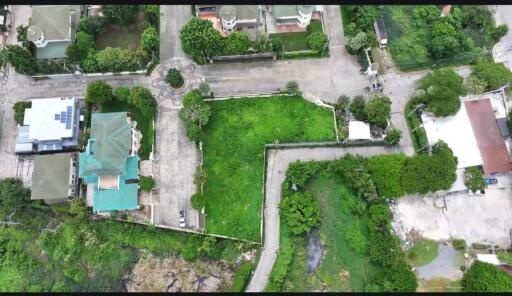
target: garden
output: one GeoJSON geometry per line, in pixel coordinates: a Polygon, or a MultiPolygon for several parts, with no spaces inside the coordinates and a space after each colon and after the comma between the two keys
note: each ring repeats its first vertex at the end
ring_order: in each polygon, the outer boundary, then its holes
{"type": "Polygon", "coordinates": [[[323,51],[323,56],[328,56],[330,50],[325,45],[328,43],[327,36],[323,31],[321,21],[317,20],[312,20],[308,26],[306,32],[299,32],[279,33],[269,34],[269,39],[272,43],[272,49],[277,53],[279,58],[287,59],[311,56],[320,57],[323,51]]]}
{"type": "Polygon", "coordinates": [[[298,96],[278,96],[267,98],[242,98],[208,103],[211,108],[211,117],[204,127],[204,161],[203,166],[209,178],[204,187],[204,194],[206,198],[206,227],[208,232],[260,242],[263,173],[265,165],[264,160],[264,144],[322,141],[332,141],[336,140],[332,115],[329,110],[318,107],[298,96]]]}
{"type": "Polygon", "coordinates": [[[441,17],[441,7],[437,5],[423,5],[419,6],[407,5],[374,6],[370,5],[342,5],[345,34],[349,39],[348,47],[355,54],[360,54],[363,47],[376,44],[373,22],[378,18],[382,19],[386,27],[388,35],[388,48],[397,67],[403,71],[408,71],[432,67],[442,67],[450,65],[462,65],[490,56],[490,51],[495,43],[508,32],[506,25],[496,26],[492,14],[486,6],[480,5],[453,5],[447,17],[441,17]]]}

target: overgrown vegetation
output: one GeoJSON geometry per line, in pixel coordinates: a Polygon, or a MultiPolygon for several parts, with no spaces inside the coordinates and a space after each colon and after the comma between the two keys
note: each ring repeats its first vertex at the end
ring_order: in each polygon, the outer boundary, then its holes
{"type": "Polygon", "coordinates": [[[21,101],[17,102],[13,105],[14,117],[16,123],[20,125],[23,125],[24,119],[25,109],[30,108],[31,108],[31,101],[21,101]]]}
{"type": "Polygon", "coordinates": [[[204,128],[204,168],[208,173],[208,181],[204,188],[204,194],[207,200],[206,209],[206,225],[208,232],[238,237],[255,241],[260,241],[262,193],[261,188],[263,180],[264,160],[264,145],[273,143],[300,142],[334,140],[335,136],[331,111],[320,108],[298,96],[277,96],[268,98],[244,98],[212,102],[207,103],[213,109],[208,123],[204,128]]]}
{"type": "Polygon", "coordinates": [[[475,192],[479,191],[483,193],[485,192],[485,187],[486,189],[487,185],[484,179],[482,171],[480,167],[468,167],[470,168],[465,168],[464,173],[464,184],[467,188],[473,192],[475,192]]]}
{"type": "Polygon", "coordinates": [[[244,291],[249,279],[250,279],[252,272],[254,268],[254,264],[250,262],[245,262],[239,266],[235,274],[234,282],[233,285],[232,292],[242,292],[244,291]]]}
{"type": "Polygon", "coordinates": [[[140,187],[142,191],[149,192],[154,188],[155,182],[152,176],[140,176],[140,187]]]}
{"type": "Polygon", "coordinates": [[[427,239],[423,239],[413,243],[412,247],[408,251],[408,258],[412,261],[415,266],[422,266],[434,261],[438,254],[438,249],[439,243],[436,241],[427,239]]]}
{"type": "Polygon", "coordinates": [[[461,282],[464,292],[512,292],[512,278],[504,271],[491,264],[478,261],[475,261],[468,271],[465,272],[461,282]]]}
{"type": "Polygon", "coordinates": [[[508,86],[512,81],[512,73],[503,63],[485,62],[479,62],[471,67],[472,71],[470,76],[468,80],[470,86],[474,93],[480,93],[486,91],[490,91],[498,89],[504,86],[508,86]]]}

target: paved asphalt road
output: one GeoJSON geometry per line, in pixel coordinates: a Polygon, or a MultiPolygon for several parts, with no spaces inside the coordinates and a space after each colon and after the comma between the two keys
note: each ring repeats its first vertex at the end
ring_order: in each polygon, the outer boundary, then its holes
{"type": "Polygon", "coordinates": [[[493,51],[493,56],[496,62],[503,62],[508,68],[512,70],[512,5],[490,5],[491,11],[494,11],[495,20],[497,25],[506,24],[509,29],[507,34],[503,37],[501,41],[494,46],[493,51]]]}

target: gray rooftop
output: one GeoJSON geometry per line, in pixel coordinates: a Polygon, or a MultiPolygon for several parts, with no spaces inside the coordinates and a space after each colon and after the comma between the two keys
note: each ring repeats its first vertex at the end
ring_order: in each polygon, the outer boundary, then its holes
{"type": "Polygon", "coordinates": [[[57,153],[59,154],[41,155],[36,155],[34,161],[34,170],[32,176],[31,199],[57,200],[66,199],[69,195],[69,185],[72,154],[70,153],[57,153]]]}
{"type": "Polygon", "coordinates": [[[259,20],[259,14],[260,10],[258,5],[222,5],[219,9],[219,17],[225,20],[230,20],[234,17],[239,20],[250,20],[254,19],[259,20]]]}
{"type": "Polygon", "coordinates": [[[32,8],[32,13],[29,30],[34,32],[34,34],[27,34],[30,41],[36,41],[40,36],[41,30],[44,34],[44,39],[48,41],[74,40],[76,27],[80,18],[80,5],[34,5],[32,8]]]}

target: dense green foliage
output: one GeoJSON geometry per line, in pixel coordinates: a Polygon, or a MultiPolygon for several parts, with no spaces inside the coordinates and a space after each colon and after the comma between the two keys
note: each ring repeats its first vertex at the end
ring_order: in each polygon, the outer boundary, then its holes
{"type": "Polygon", "coordinates": [[[358,253],[366,253],[367,243],[366,237],[362,234],[358,227],[352,227],[347,230],[345,234],[345,239],[347,243],[352,249],[358,253]]]}
{"type": "Polygon", "coordinates": [[[139,10],[139,5],[102,5],[102,12],[109,21],[113,22],[122,26],[126,26],[134,22],[136,16],[139,10]]]}
{"type": "Polygon", "coordinates": [[[252,46],[252,42],[247,34],[247,33],[235,31],[228,36],[225,41],[225,46],[222,52],[227,55],[241,55],[247,53],[252,46]]]}
{"type": "Polygon", "coordinates": [[[406,118],[407,124],[411,135],[411,139],[416,152],[425,152],[428,145],[428,141],[425,130],[421,125],[422,123],[420,112],[417,108],[421,103],[420,99],[414,96],[406,105],[404,111],[404,115],[406,118]]]}
{"type": "Polygon", "coordinates": [[[224,40],[218,31],[213,28],[212,22],[208,20],[204,20],[194,17],[180,29],[180,39],[184,52],[191,55],[196,59],[201,59],[203,63],[209,58],[218,55],[222,52],[224,45],[224,40]]]}
{"type": "Polygon", "coordinates": [[[512,278],[504,271],[499,269],[495,266],[485,262],[475,261],[469,270],[464,273],[461,283],[465,292],[512,292],[512,278]]]}
{"type": "Polygon", "coordinates": [[[135,86],[130,89],[128,100],[130,104],[138,108],[146,118],[153,118],[156,112],[157,103],[156,100],[148,89],[144,87],[140,86],[135,86]]]}
{"type": "Polygon", "coordinates": [[[31,101],[20,101],[18,102],[17,102],[13,105],[14,117],[16,123],[20,125],[23,125],[24,119],[25,109],[31,107],[31,101]]]}
{"type": "Polygon", "coordinates": [[[29,201],[30,197],[30,190],[25,188],[21,180],[13,178],[8,178],[0,180],[0,219],[2,219],[7,216],[8,216],[14,212],[18,211],[29,201]]]}
{"type": "Polygon", "coordinates": [[[463,239],[453,239],[452,244],[455,249],[460,250],[465,250],[466,244],[465,240],[463,239]]]}
{"type": "Polygon", "coordinates": [[[406,160],[402,174],[402,183],[406,192],[409,193],[419,193],[424,194],[428,192],[434,192],[440,190],[446,190],[450,188],[456,179],[456,175],[455,171],[457,166],[457,159],[446,143],[439,141],[433,146],[431,155],[423,154],[418,154],[412,157],[406,159],[406,160]]]}
{"type": "Polygon", "coordinates": [[[422,91],[417,92],[419,100],[427,106],[427,111],[431,111],[436,117],[442,117],[456,114],[459,111],[461,104],[459,97],[465,95],[466,91],[463,85],[463,78],[456,73],[453,69],[449,68],[435,70],[425,76],[425,77],[418,81],[417,89],[422,91]]]}
{"type": "Polygon", "coordinates": [[[154,188],[155,182],[152,176],[141,176],[140,179],[140,187],[142,191],[149,192],[154,188]]]}
{"type": "Polygon", "coordinates": [[[285,88],[285,92],[291,95],[300,95],[301,93],[298,83],[295,81],[288,81],[285,88]]]}
{"type": "Polygon", "coordinates": [[[482,171],[480,167],[468,167],[470,168],[465,168],[464,173],[464,185],[470,190],[474,192],[480,191],[483,192],[487,186],[487,185],[484,179],[482,171]]]}
{"type": "Polygon", "coordinates": [[[96,36],[104,32],[106,23],[107,23],[107,19],[105,17],[95,16],[91,16],[87,17],[81,18],[77,28],[77,32],[83,32],[90,35],[95,36],[96,36]]]}
{"type": "Polygon", "coordinates": [[[407,157],[403,154],[389,154],[385,155],[379,155],[369,158],[368,163],[368,169],[379,195],[385,198],[396,198],[405,195],[405,191],[402,184],[402,174],[407,157]]]}
{"type": "Polygon", "coordinates": [[[169,69],[166,75],[165,81],[173,88],[179,88],[184,85],[184,80],[179,70],[175,68],[170,68],[172,69],[169,69]]]}
{"type": "Polygon", "coordinates": [[[318,226],[320,222],[320,217],[319,204],[310,193],[306,192],[302,193],[298,192],[286,197],[282,200],[279,207],[283,218],[291,233],[297,235],[308,232],[314,227],[318,226]]]}
{"type": "Polygon", "coordinates": [[[510,265],[512,265],[512,253],[510,252],[506,251],[504,252],[498,253],[498,255],[497,256],[500,261],[510,265]]]}
{"type": "Polygon", "coordinates": [[[205,196],[200,193],[195,193],[190,197],[191,207],[197,210],[200,210],[204,208],[206,204],[206,200],[205,196]]]}
{"type": "Polygon", "coordinates": [[[183,96],[182,101],[183,108],[180,110],[179,115],[184,122],[186,126],[187,130],[187,136],[190,140],[194,142],[198,142],[202,140],[204,136],[202,129],[207,124],[212,113],[211,107],[205,102],[203,97],[198,90],[194,89],[183,96]]]}
{"type": "Polygon", "coordinates": [[[77,197],[72,199],[69,203],[69,213],[76,216],[79,220],[82,219],[86,218],[88,215],[88,211],[84,198],[77,197]]]}
{"type": "Polygon", "coordinates": [[[508,85],[512,82],[512,73],[503,63],[483,62],[479,62],[471,67],[472,71],[471,75],[481,80],[485,84],[484,90],[488,91],[495,90],[503,86],[508,85]]]}
{"type": "Polygon", "coordinates": [[[154,27],[150,26],[144,30],[141,36],[141,38],[139,42],[139,47],[143,50],[147,52],[155,52],[159,51],[159,34],[157,30],[154,27]]]}
{"type": "Polygon", "coordinates": [[[402,131],[399,129],[393,129],[388,132],[387,133],[384,139],[384,142],[389,145],[395,145],[399,144],[400,140],[402,136],[402,131]]]}
{"type": "Polygon", "coordinates": [[[88,84],[86,91],[85,101],[90,104],[102,104],[110,102],[114,99],[113,91],[111,86],[107,82],[100,80],[94,81],[88,84]]]}
{"type": "Polygon", "coordinates": [[[244,262],[237,268],[233,282],[234,281],[232,289],[232,292],[243,292],[251,276],[252,272],[254,268],[254,264],[250,262],[244,262]]]}
{"type": "Polygon", "coordinates": [[[160,21],[160,7],[157,5],[144,5],[143,7],[145,19],[149,22],[150,25],[154,27],[158,32],[160,21]]]}
{"type": "Polygon", "coordinates": [[[121,87],[117,87],[114,91],[114,95],[117,101],[118,100],[124,102],[128,102],[129,98],[130,90],[128,87],[120,86],[121,87]]]}
{"type": "Polygon", "coordinates": [[[391,110],[391,101],[388,97],[382,96],[375,96],[367,103],[364,109],[365,117],[367,122],[381,128],[386,128],[388,124],[388,120],[390,119],[391,115],[390,116],[391,110]]]}
{"type": "Polygon", "coordinates": [[[317,172],[320,167],[313,162],[303,162],[298,160],[290,164],[286,172],[286,181],[292,183],[288,185],[294,184],[299,187],[305,186],[310,177],[317,173],[317,172]]]}
{"type": "Polygon", "coordinates": [[[212,109],[212,114],[205,128],[205,137],[203,142],[204,156],[204,168],[208,173],[208,181],[204,188],[204,194],[207,198],[206,213],[206,226],[209,232],[257,241],[260,237],[263,173],[264,167],[264,144],[276,143],[322,141],[335,139],[332,114],[328,109],[320,108],[298,96],[276,96],[268,98],[234,99],[222,101],[208,102],[212,109]]]}
{"type": "Polygon", "coordinates": [[[361,96],[356,96],[352,101],[349,106],[349,111],[352,113],[356,120],[362,121],[366,121],[366,117],[365,108],[366,104],[364,98],[361,96]]]}
{"type": "Polygon", "coordinates": [[[308,34],[307,40],[309,48],[313,50],[320,50],[324,48],[328,41],[328,39],[327,35],[323,32],[315,32],[309,35],[308,34]]]}
{"type": "Polygon", "coordinates": [[[30,52],[26,49],[20,46],[16,45],[7,44],[3,50],[2,49],[2,54],[9,63],[14,67],[15,71],[21,74],[30,75],[35,75],[37,68],[35,60],[30,52]]]}
{"type": "Polygon", "coordinates": [[[69,62],[73,64],[78,64],[87,57],[88,51],[94,50],[95,46],[94,40],[94,36],[81,31],[76,32],[76,43],[69,45],[66,49],[66,56],[69,62]]]}

